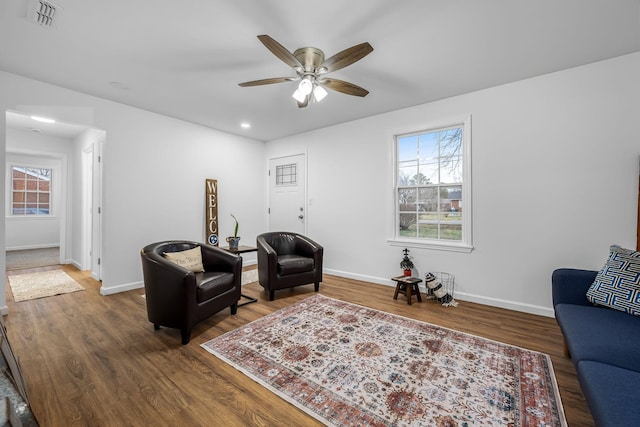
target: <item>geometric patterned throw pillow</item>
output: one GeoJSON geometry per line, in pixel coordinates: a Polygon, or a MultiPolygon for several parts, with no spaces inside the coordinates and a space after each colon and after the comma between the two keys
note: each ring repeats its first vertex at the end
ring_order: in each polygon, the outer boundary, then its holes
{"type": "Polygon", "coordinates": [[[605,265],[597,274],[595,279],[586,294],[589,301],[597,305],[605,306],[631,314],[640,316],[640,252],[622,248],[616,245],[611,245],[608,259],[605,265]]]}

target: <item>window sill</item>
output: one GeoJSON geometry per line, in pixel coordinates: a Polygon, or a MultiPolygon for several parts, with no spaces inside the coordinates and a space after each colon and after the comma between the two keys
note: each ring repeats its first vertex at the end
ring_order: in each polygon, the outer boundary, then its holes
{"type": "Polygon", "coordinates": [[[473,246],[457,242],[434,241],[420,240],[408,240],[390,238],[386,241],[392,246],[400,246],[412,248],[426,249],[467,253],[472,252],[474,248],[473,246]]]}
{"type": "Polygon", "coordinates": [[[6,216],[5,219],[7,221],[14,221],[35,220],[53,220],[57,219],[56,216],[52,215],[27,215],[23,216],[6,216]]]}

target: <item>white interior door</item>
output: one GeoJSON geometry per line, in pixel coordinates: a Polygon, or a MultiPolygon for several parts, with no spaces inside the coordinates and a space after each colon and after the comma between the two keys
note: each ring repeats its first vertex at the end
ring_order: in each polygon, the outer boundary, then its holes
{"type": "Polygon", "coordinates": [[[305,158],[304,154],[269,159],[269,176],[270,180],[269,193],[269,231],[290,231],[305,234],[306,230],[306,213],[305,158]]]}

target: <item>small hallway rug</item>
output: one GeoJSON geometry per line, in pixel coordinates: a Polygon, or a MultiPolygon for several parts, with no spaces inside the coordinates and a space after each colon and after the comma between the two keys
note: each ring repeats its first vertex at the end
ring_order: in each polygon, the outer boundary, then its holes
{"type": "Polygon", "coordinates": [[[203,348],[320,421],[332,426],[567,426],[549,355],[516,347],[330,298],[317,294],[202,344],[203,348]]]}
{"type": "Polygon", "coordinates": [[[40,298],[84,290],[84,288],[66,273],[57,269],[41,272],[13,275],[8,275],[9,284],[14,297],[14,301],[17,302],[40,298]]]}

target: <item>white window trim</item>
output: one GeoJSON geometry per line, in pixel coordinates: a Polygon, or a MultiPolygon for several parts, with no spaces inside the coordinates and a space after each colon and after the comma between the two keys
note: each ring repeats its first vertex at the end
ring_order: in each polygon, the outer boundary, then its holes
{"type": "Polygon", "coordinates": [[[50,213],[46,215],[14,215],[12,208],[13,205],[12,190],[13,181],[12,172],[13,167],[51,169],[53,177],[57,177],[60,173],[58,166],[47,162],[34,162],[34,163],[18,161],[6,161],[5,214],[5,220],[17,221],[26,220],[52,220],[57,219],[58,215],[57,210],[57,203],[55,199],[57,191],[56,186],[59,178],[52,178],[50,189],[50,213]]]}
{"type": "Polygon", "coordinates": [[[392,159],[393,163],[391,169],[392,176],[390,182],[392,182],[390,204],[389,237],[386,241],[392,246],[397,246],[458,252],[469,253],[474,249],[472,241],[472,219],[473,215],[472,202],[473,198],[472,187],[472,141],[471,114],[459,117],[440,120],[413,127],[413,131],[408,129],[392,133],[391,140],[392,159]],[[460,125],[464,127],[463,134],[463,176],[462,189],[464,208],[465,212],[462,223],[462,241],[453,241],[429,239],[409,239],[396,237],[397,223],[397,212],[396,208],[398,204],[397,185],[398,174],[397,169],[397,145],[396,138],[403,135],[426,132],[432,130],[460,125]]]}

